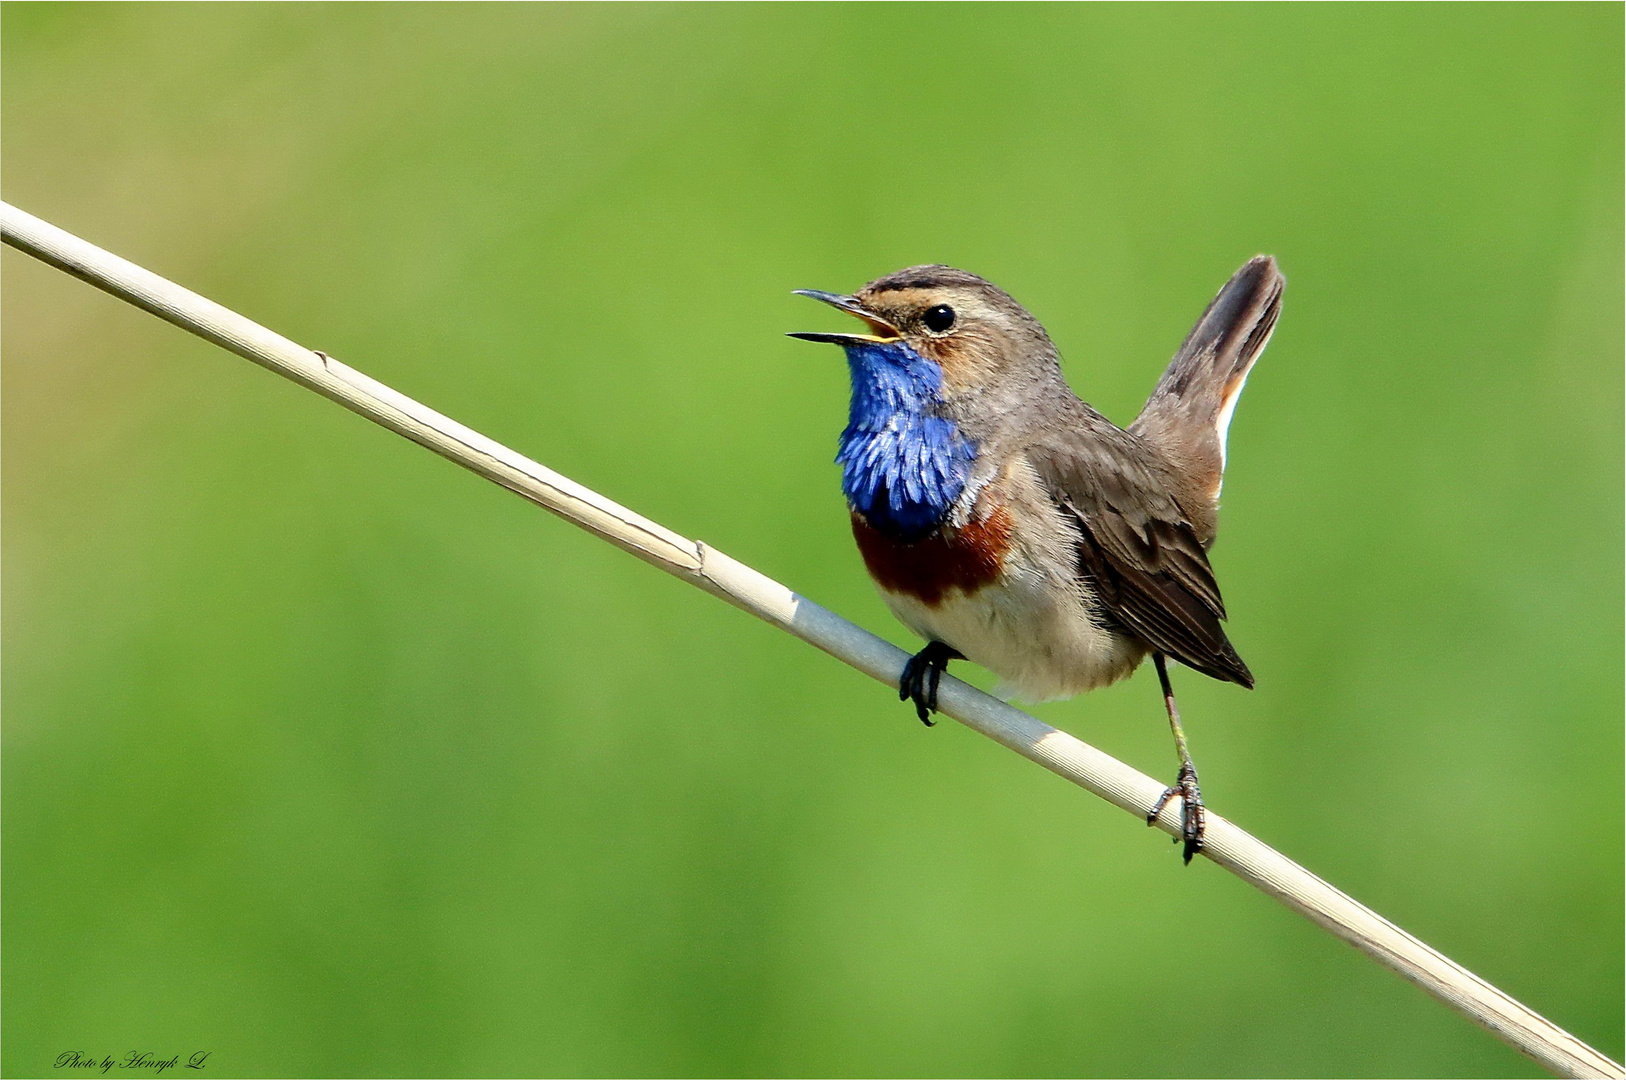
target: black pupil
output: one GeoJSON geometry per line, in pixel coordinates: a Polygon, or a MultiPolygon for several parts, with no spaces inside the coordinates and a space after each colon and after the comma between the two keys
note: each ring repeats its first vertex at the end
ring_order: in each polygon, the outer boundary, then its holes
{"type": "Polygon", "coordinates": [[[929,330],[939,333],[946,331],[954,325],[955,319],[955,314],[953,309],[947,305],[936,305],[926,311],[923,317],[923,323],[929,330]]]}

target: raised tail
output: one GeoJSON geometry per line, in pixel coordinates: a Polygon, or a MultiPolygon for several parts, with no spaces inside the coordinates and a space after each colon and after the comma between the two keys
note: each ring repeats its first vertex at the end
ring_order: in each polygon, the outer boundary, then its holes
{"type": "Polygon", "coordinates": [[[1248,374],[1268,342],[1279,315],[1285,281],[1273,257],[1260,254],[1247,262],[1218,293],[1179,349],[1130,430],[1152,444],[1173,465],[1186,496],[1180,500],[1205,545],[1212,541],[1214,513],[1223,479],[1228,426],[1248,374]]]}

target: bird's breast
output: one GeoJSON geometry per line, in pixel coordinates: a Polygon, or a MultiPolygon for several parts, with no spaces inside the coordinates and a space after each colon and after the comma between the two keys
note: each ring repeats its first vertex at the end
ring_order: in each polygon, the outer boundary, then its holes
{"type": "Polygon", "coordinates": [[[1092,585],[1077,572],[1077,528],[1055,505],[1024,458],[1016,457],[980,484],[972,485],[942,526],[921,539],[903,540],[856,511],[851,524],[863,560],[890,610],[916,634],[948,645],[1001,677],[1001,692],[1035,702],[1069,696],[1126,677],[1145,655],[1145,646],[1101,623],[1092,585]]]}
{"type": "Polygon", "coordinates": [[[1008,507],[1000,506],[957,527],[946,525],[920,540],[901,541],[870,525],[862,513],[854,512],[851,517],[854,536],[868,572],[883,591],[911,597],[930,608],[937,608],[952,591],[970,595],[999,579],[1012,546],[1012,525],[1008,507]]]}

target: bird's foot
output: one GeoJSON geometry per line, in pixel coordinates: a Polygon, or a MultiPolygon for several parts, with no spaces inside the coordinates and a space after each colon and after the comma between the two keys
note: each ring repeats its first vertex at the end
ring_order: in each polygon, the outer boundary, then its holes
{"type": "Polygon", "coordinates": [[[1153,825],[1169,800],[1178,795],[1182,801],[1182,832],[1174,841],[1184,843],[1183,858],[1187,865],[1204,847],[1205,812],[1195,768],[1187,762],[1182,764],[1175,786],[1166,788],[1147,815],[1147,825],[1153,825]]]}
{"type": "Polygon", "coordinates": [[[899,699],[914,702],[919,719],[928,727],[935,724],[930,715],[937,710],[939,683],[949,661],[964,658],[958,651],[941,642],[933,641],[906,662],[899,683],[899,699]]]}

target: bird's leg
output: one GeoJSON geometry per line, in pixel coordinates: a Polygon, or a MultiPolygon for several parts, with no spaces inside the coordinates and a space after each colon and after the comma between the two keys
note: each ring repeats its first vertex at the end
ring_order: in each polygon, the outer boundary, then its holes
{"type": "Polygon", "coordinates": [[[1153,657],[1181,764],[1176,785],[1165,789],[1147,816],[1148,825],[1154,824],[1165,805],[1173,796],[1180,795],[1183,807],[1182,820],[1183,857],[1186,864],[1204,847],[1204,810],[1196,771],[1189,754],[1167,670],[1163,653],[1154,653],[1153,657]]]}
{"type": "Polygon", "coordinates": [[[919,718],[927,727],[935,724],[929,715],[937,710],[938,690],[942,675],[949,661],[964,658],[962,654],[942,642],[932,641],[905,664],[899,682],[899,700],[913,700],[919,718]]]}

